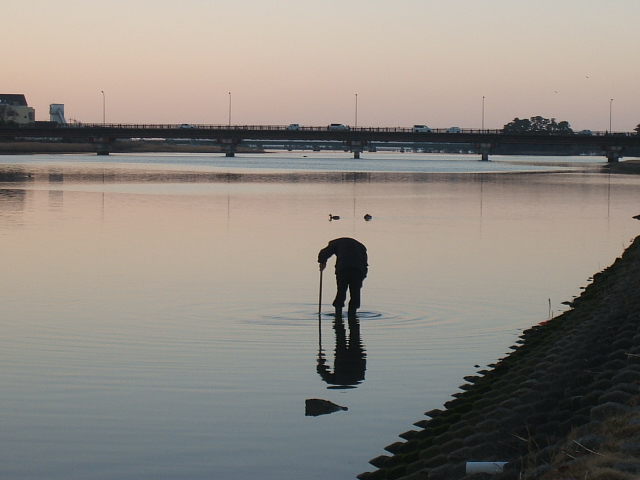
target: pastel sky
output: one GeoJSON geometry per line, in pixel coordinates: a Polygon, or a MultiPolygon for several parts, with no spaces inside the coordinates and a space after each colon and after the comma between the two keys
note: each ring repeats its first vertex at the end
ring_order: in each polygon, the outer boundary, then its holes
{"type": "Polygon", "coordinates": [[[155,0],[32,0],[3,3],[1,93],[24,93],[38,120],[48,120],[49,103],[64,103],[67,118],[89,123],[102,121],[104,100],[107,123],[166,123],[227,124],[230,112],[233,124],[324,125],[335,122],[354,125],[357,110],[358,126],[409,126],[422,123],[434,127],[481,128],[483,117],[485,128],[500,128],[515,117],[526,118],[537,115],[569,121],[574,129],[608,130],[629,131],[640,123],[640,81],[639,40],[640,0],[155,0]]]}

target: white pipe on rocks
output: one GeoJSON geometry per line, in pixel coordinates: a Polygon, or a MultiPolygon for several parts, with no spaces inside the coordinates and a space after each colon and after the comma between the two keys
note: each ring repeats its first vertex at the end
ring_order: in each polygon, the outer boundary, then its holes
{"type": "Polygon", "coordinates": [[[477,473],[486,473],[493,474],[502,472],[504,467],[508,462],[466,462],[466,475],[477,473]]]}

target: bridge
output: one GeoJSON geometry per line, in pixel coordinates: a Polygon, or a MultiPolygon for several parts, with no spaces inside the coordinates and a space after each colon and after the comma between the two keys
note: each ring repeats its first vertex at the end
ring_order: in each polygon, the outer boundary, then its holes
{"type": "Polygon", "coordinates": [[[473,145],[483,161],[487,161],[493,150],[500,145],[538,145],[595,147],[599,149],[609,162],[617,162],[628,147],[640,147],[640,135],[633,132],[591,132],[587,134],[505,133],[501,130],[481,129],[463,129],[453,132],[448,129],[433,129],[428,132],[417,132],[407,127],[345,127],[341,129],[331,129],[327,127],[309,126],[292,127],[273,125],[220,125],[134,124],[96,124],[58,125],[47,122],[41,122],[34,125],[22,126],[0,126],[0,140],[53,139],[94,142],[99,155],[109,155],[109,145],[118,139],[212,139],[222,146],[226,156],[234,157],[238,144],[252,140],[305,141],[339,141],[358,159],[363,151],[375,142],[383,143],[388,142],[412,144],[441,143],[473,145]]]}

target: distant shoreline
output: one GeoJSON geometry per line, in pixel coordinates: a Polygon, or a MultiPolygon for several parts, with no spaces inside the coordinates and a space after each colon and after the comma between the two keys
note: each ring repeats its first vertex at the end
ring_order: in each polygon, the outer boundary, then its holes
{"type": "MultiPolygon", "coordinates": [[[[62,154],[97,154],[97,145],[90,143],[31,142],[0,142],[0,155],[62,154]]],[[[222,147],[215,145],[176,144],[153,142],[137,142],[123,141],[110,144],[110,153],[200,153],[204,154],[209,153],[216,154],[223,153],[222,147]]],[[[603,171],[607,172],[625,174],[640,174],[640,159],[633,157],[628,160],[624,159],[617,163],[610,163],[603,167],[603,171]]],[[[238,146],[237,153],[266,153],[263,148],[253,148],[238,146]]]]}
{"type": "MultiPolygon", "coordinates": [[[[52,142],[0,142],[0,155],[58,154],[97,154],[97,145],[92,143],[52,142]]],[[[137,142],[123,141],[109,144],[110,153],[223,153],[221,147],[217,145],[206,145],[176,144],[153,142],[137,142]]],[[[237,153],[264,153],[264,149],[238,146],[237,153]]]]}
{"type": "Polygon", "coordinates": [[[610,171],[611,173],[628,174],[640,174],[640,159],[635,158],[628,160],[623,160],[619,162],[615,163],[610,163],[603,167],[603,171],[610,171]]]}

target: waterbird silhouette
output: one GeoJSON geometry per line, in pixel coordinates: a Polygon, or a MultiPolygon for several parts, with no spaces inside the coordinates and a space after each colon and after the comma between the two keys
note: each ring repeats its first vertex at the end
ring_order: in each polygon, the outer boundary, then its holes
{"type": "Polygon", "coordinates": [[[370,221],[372,218],[373,217],[369,214],[365,214],[364,216],[364,220],[366,221],[370,221]]]}
{"type": "Polygon", "coordinates": [[[340,218],[340,216],[339,215],[335,215],[329,214],[329,221],[335,220],[339,220],[340,218]]]}

